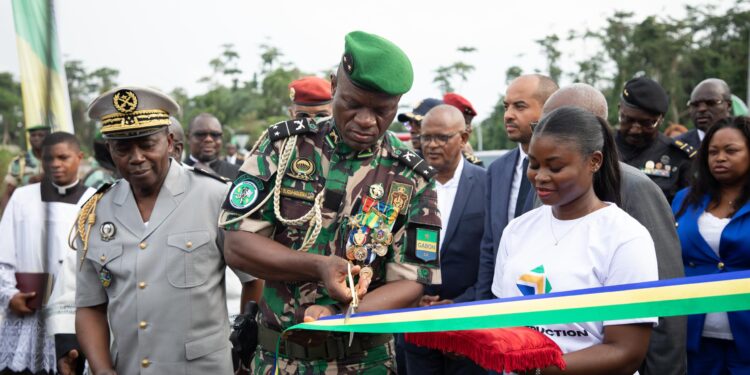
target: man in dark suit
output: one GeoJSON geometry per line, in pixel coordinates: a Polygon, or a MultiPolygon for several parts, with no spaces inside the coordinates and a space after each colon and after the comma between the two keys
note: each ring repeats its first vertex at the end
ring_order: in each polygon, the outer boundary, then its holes
{"type": "Polygon", "coordinates": [[[190,151],[190,155],[184,160],[184,164],[207,170],[225,178],[232,180],[236,177],[239,170],[239,166],[220,159],[219,154],[222,147],[222,125],[216,117],[207,113],[202,113],[192,119],[189,125],[188,132],[190,151]]]}
{"type": "MultiPolygon", "coordinates": [[[[438,171],[435,177],[437,195],[443,230],[441,231],[439,242],[442,285],[432,285],[425,288],[425,293],[420,302],[420,306],[427,306],[472,300],[464,295],[467,289],[473,286],[476,281],[479,258],[479,249],[483,231],[484,203],[482,199],[471,199],[483,196],[486,182],[484,170],[466,161],[462,155],[462,150],[468,139],[469,135],[466,130],[462,113],[453,106],[443,104],[435,107],[428,112],[422,121],[420,135],[422,150],[426,161],[438,171]]],[[[406,364],[408,374],[484,374],[487,372],[464,357],[460,359],[448,357],[439,351],[405,344],[406,364]]]]}
{"type": "Polygon", "coordinates": [[[487,170],[486,208],[478,278],[474,286],[468,290],[466,295],[476,300],[481,300],[494,298],[490,289],[494,274],[496,256],[502,232],[509,221],[529,210],[533,204],[534,193],[526,176],[528,161],[526,154],[532,133],[532,125],[539,121],[545,101],[558,88],[557,84],[548,77],[536,74],[519,76],[508,87],[504,101],[505,112],[504,121],[508,138],[518,143],[518,147],[500,157],[491,164],[487,170]]]}
{"type": "Polygon", "coordinates": [[[717,78],[708,78],[698,84],[693,90],[688,104],[690,117],[695,128],[677,137],[676,139],[687,143],[695,149],[699,149],[700,145],[705,134],[710,128],[720,120],[731,116],[732,110],[731,92],[729,87],[725,81],[717,78]]]}

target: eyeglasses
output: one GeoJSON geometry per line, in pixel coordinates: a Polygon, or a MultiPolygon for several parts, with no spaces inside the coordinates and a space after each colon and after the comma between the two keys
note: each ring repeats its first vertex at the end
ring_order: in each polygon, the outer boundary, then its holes
{"type": "Polygon", "coordinates": [[[221,138],[223,134],[222,132],[214,132],[202,131],[198,131],[191,134],[198,139],[202,140],[209,136],[213,139],[216,140],[221,139],[221,138]]]}
{"type": "Polygon", "coordinates": [[[464,131],[460,131],[447,135],[427,135],[423,134],[419,137],[422,144],[429,144],[432,140],[438,145],[443,145],[447,143],[453,137],[458,134],[464,133],[464,131]]]}
{"type": "Polygon", "coordinates": [[[639,119],[635,119],[624,115],[620,115],[619,118],[620,125],[624,125],[630,127],[634,126],[638,126],[643,129],[653,129],[657,127],[661,121],[662,117],[660,116],[655,120],[639,119]]]}
{"type": "Polygon", "coordinates": [[[701,104],[705,104],[706,107],[714,107],[721,104],[725,102],[725,100],[721,99],[708,99],[706,100],[689,101],[688,100],[687,105],[688,106],[695,109],[695,108],[699,108],[701,104]]]}

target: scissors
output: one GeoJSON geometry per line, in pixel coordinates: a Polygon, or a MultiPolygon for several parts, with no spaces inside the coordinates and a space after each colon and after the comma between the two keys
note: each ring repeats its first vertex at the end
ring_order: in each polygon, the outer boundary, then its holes
{"type": "MultiPolygon", "coordinates": [[[[348,324],[349,319],[351,315],[355,313],[358,306],[358,296],[356,290],[356,286],[354,283],[352,273],[351,271],[352,265],[351,263],[348,263],[348,281],[352,296],[352,300],[349,306],[345,315],[345,324],[348,324]]],[[[354,332],[350,332],[349,343],[349,347],[351,347],[353,340],[354,332]]]]}

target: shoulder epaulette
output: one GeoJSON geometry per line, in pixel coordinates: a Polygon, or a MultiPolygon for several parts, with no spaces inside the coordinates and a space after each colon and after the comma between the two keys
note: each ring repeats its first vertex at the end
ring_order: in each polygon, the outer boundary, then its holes
{"type": "Polygon", "coordinates": [[[483,166],[483,164],[482,160],[475,156],[474,154],[466,152],[463,152],[463,154],[466,160],[472,164],[480,166],[483,166]]]}
{"type": "Polygon", "coordinates": [[[422,176],[426,179],[430,179],[435,175],[437,171],[433,167],[428,165],[428,163],[414,152],[410,150],[395,149],[394,153],[398,160],[414,170],[417,173],[422,176]]]}
{"type": "Polygon", "coordinates": [[[217,174],[198,167],[191,167],[190,169],[197,174],[213,178],[223,183],[226,183],[232,181],[229,179],[224,177],[217,174]]]}
{"type": "Polygon", "coordinates": [[[116,184],[119,180],[119,179],[111,183],[107,182],[108,183],[103,183],[87,201],[82,205],[85,205],[95,196],[99,196],[100,197],[102,196],[116,184]]]}
{"type": "Polygon", "coordinates": [[[320,129],[314,120],[307,118],[295,119],[280,122],[268,128],[268,137],[273,142],[295,135],[307,133],[316,133],[320,129]]]}
{"type": "Polygon", "coordinates": [[[680,140],[674,139],[672,139],[672,145],[676,147],[682,151],[690,157],[688,158],[693,158],[696,154],[697,152],[694,147],[693,147],[689,144],[680,140]]]}

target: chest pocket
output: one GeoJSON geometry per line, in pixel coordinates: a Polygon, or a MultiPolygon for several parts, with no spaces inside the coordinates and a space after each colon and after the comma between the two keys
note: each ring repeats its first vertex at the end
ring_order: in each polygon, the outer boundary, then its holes
{"type": "Polygon", "coordinates": [[[127,277],[124,273],[122,265],[123,259],[122,260],[123,249],[122,245],[113,245],[109,246],[95,246],[89,249],[86,254],[86,258],[92,263],[96,271],[102,286],[104,287],[109,298],[113,298],[118,295],[125,285],[127,277]]]}
{"type": "Polygon", "coordinates": [[[212,270],[214,270],[214,262],[211,262],[211,255],[217,250],[212,244],[210,231],[192,231],[169,235],[167,239],[168,249],[168,266],[167,277],[170,284],[175,287],[180,288],[189,288],[198,286],[206,282],[212,270]]]}

